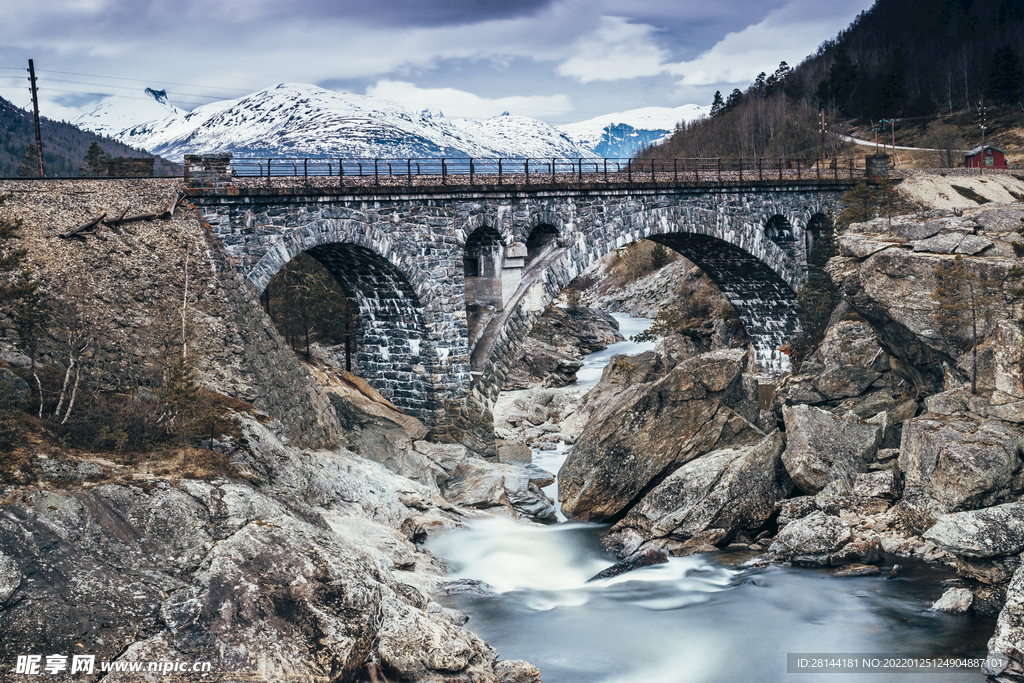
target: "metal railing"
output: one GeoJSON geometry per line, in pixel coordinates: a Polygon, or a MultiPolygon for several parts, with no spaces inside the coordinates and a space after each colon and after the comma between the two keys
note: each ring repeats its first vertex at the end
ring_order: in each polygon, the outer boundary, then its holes
{"type": "Polygon", "coordinates": [[[739,158],[638,159],[621,158],[491,158],[445,157],[441,158],[242,158],[230,161],[231,184],[245,186],[277,186],[279,181],[299,178],[312,185],[411,187],[434,186],[519,186],[565,184],[570,185],[640,183],[708,184],[734,182],[810,180],[846,181],[864,177],[864,165],[844,164],[797,159],[739,158]]]}

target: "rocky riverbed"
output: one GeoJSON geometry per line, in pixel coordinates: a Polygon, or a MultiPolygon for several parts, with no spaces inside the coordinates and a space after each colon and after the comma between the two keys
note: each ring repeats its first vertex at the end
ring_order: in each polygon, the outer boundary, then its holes
{"type": "Polygon", "coordinates": [[[559,501],[569,517],[613,524],[603,542],[625,559],[654,550],[682,556],[728,548],[754,551],[753,563],[843,568],[864,565],[866,573],[887,554],[955,566],[959,579],[934,608],[1000,616],[989,647],[994,663],[985,671],[997,681],[1020,681],[1024,672],[1024,628],[1020,620],[1022,542],[1015,529],[1024,481],[1021,457],[1024,416],[1019,289],[1021,277],[1014,245],[1023,242],[1024,211],[1015,205],[997,205],[956,215],[942,210],[854,225],[839,240],[841,254],[827,266],[842,295],[822,341],[794,374],[779,379],[757,376],[744,349],[725,349],[669,360],[672,368],[658,368],[659,353],[613,362],[592,394],[596,401],[559,476],[559,501]],[[970,390],[974,359],[967,331],[952,334],[938,329],[937,267],[958,257],[991,290],[995,304],[980,317],[977,394],[970,390]]]}

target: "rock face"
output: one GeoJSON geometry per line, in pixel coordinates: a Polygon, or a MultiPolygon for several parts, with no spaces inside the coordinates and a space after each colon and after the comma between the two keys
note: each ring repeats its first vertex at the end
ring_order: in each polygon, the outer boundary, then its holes
{"type": "Polygon", "coordinates": [[[958,512],[941,516],[933,527],[925,532],[924,537],[939,546],[959,556],[978,558],[1017,555],[1024,550],[1024,503],[1010,503],[982,509],[958,512]]]}
{"type": "MultiPolygon", "coordinates": [[[[78,642],[99,661],[207,660],[221,677],[271,683],[287,679],[365,681],[372,667],[391,680],[530,681],[531,666],[521,662],[496,666],[497,652],[458,625],[464,618],[434,602],[430,596],[443,577],[440,565],[412,542],[431,528],[457,527],[466,512],[453,507],[425,487],[344,450],[310,452],[291,449],[253,419],[243,422],[246,446],[232,456],[246,472],[268,474],[254,481],[147,481],[145,489],[131,483],[102,484],[86,490],[35,491],[0,510],[0,655],[6,662],[28,652],[79,652],[78,642]]],[[[67,674],[52,678],[69,682],[81,676],[67,674]]]]}
{"type": "Polygon", "coordinates": [[[746,351],[731,350],[704,354],[682,363],[665,377],[653,383],[631,386],[623,391],[616,402],[599,409],[581,434],[560,473],[559,496],[564,513],[578,519],[604,521],[625,513],[641,495],[684,464],[710,451],[731,446],[755,445],[765,435],[730,406],[743,400],[741,374],[746,362],[746,351]]]}
{"type": "Polygon", "coordinates": [[[1024,564],[1014,574],[1007,587],[1005,604],[998,618],[995,633],[988,643],[988,657],[990,661],[983,667],[983,671],[1000,683],[1018,683],[1024,679],[1024,564]]]}
{"type": "Polygon", "coordinates": [[[866,472],[878,449],[882,435],[881,426],[864,423],[853,417],[841,418],[827,411],[804,404],[791,407],[786,406],[783,411],[788,439],[782,460],[790,476],[800,489],[811,494],[819,492],[832,480],[841,479],[851,483],[855,474],[866,472]]]}
{"type": "Polygon", "coordinates": [[[899,465],[906,478],[905,501],[901,504],[908,513],[908,521],[917,527],[927,528],[938,514],[993,505],[1009,496],[1014,475],[1021,465],[1019,453],[1022,436],[1020,427],[993,420],[972,420],[960,418],[935,418],[922,417],[907,421],[904,425],[899,465]],[[918,516],[921,521],[910,521],[918,516]]]}
{"type": "Polygon", "coordinates": [[[704,532],[719,531],[720,542],[727,540],[740,530],[755,531],[765,523],[774,511],[776,503],[790,493],[792,486],[781,460],[784,441],[782,434],[777,430],[754,446],[717,450],[694,459],[673,472],[641,500],[612,530],[607,543],[626,556],[634,551],[639,541],[665,539],[661,546],[671,550],[679,550],[684,542],[704,532]]]}

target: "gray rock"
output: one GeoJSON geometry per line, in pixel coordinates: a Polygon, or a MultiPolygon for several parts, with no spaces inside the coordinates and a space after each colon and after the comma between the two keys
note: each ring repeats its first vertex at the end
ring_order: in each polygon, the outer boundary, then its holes
{"type": "Polygon", "coordinates": [[[0,552],[0,604],[4,603],[13,595],[20,585],[23,578],[23,576],[17,563],[13,558],[0,552]]]}
{"type": "Polygon", "coordinates": [[[1024,400],[1024,333],[1018,323],[1010,321],[1001,321],[997,328],[996,342],[994,346],[994,389],[1007,397],[1007,402],[1024,400]]]}
{"type": "Polygon", "coordinates": [[[526,464],[532,462],[532,452],[529,447],[522,443],[514,442],[506,442],[497,444],[497,459],[499,463],[513,464],[526,464]]]}
{"type": "Polygon", "coordinates": [[[769,550],[772,555],[806,564],[827,565],[829,554],[837,550],[848,542],[852,536],[850,527],[837,517],[819,511],[790,523],[777,535],[769,550]]]}
{"type": "Polygon", "coordinates": [[[938,546],[958,556],[985,558],[1019,554],[1024,548],[1024,503],[1014,502],[977,510],[951,513],[941,516],[935,524],[925,532],[924,538],[938,546]]]}
{"type": "Polygon", "coordinates": [[[779,512],[777,522],[780,529],[792,522],[819,510],[815,496],[804,495],[780,501],[776,504],[776,508],[779,512]]]}
{"type": "Polygon", "coordinates": [[[5,405],[9,406],[18,404],[27,399],[29,395],[29,387],[27,383],[17,375],[11,371],[5,368],[0,368],[0,405],[5,405]]]}
{"type": "Polygon", "coordinates": [[[948,612],[954,614],[965,614],[970,608],[974,600],[974,595],[969,589],[963,588],[948,588],[939,599],[934,602],[930,609],[934,611],[948,612]]]}
{"type": "Polygon", "coordinates": [[[643,498],[611,531],[612,538],[626,529],[632,529],[646,540],[666,537],[678,540],[686,540],[711,529],[721,530],[727,538],[742,530],[754,530],[762,526],[774,511],[776,503],[792,492],[792,484],[781,462],[784,440],[781,432],[777,430],[754,446],[713,451],[687,463],[675,471],[643,498]]]}
{"type": "Polygon", "coordinates": [[[853,563],[845,566],[831,574],[835,578],[847,578],[869,576],[876,576],[880,574],[880,571],[876,565],[853,563]]]}
{"type": "Polygon", "coordinates": [[[819,492],[832,480],[840,478],[852,483],[854,474],[867,471],[868,463],[873,460],[882,437],[882,430],[879,426],[866,424],[852,417],[840,418],[827,411],[810,406],[788,406],[783,409],[783,416],[786,424],[787,444],[782,459],[791,478],[800,489],[811,494],[819,492]]]}
{"type": "Polygon", "coordinates": [[[540,670],[535,666],[524,660],[503,660],[494,664],[494,671],[499,683],[541,683],[540,670]]]}
{"type": "Polygon", "coordinates": [[[970,255],[976,255],[994,245],[992,240],[976,235],[965,235],[959,245],[957,246],[956,253],[970,255]]]}
{"type": "Polygon", "coordinates": [[[1020,465],[1019,451],[1023,432],[1021,428],[993,420],[980,421],[961,418],[934,419],[922,417],[904,422],[899,468],[905,473],[905,488],[920,496],[925,509],[934,515],[985,506],[1000,502],[1009,494],[1008,486],[1020,465]]]}
{"type": "Polygon", "coordinates": [[[842,234],[839,239],[839,249],[841,255],[864,259],[881,250],[891,247],[900,243],[889,240],[883,240],[856,234],[842,234]]]}
{"type": "Polygon", "coordinates": [[[926,252],[940,254],[951,254],[956,253],[959,246],[964,238],[964,235],[959,233],[943,233],[927,239],[909,242],[915,252],[926,252]]]}
{"type": "Polygon", "coordinates": [[[691,460],[716,449],[757,444],[765,435],[728,406],[743,398],[740,377],[746,363],[746,351],[730,350],[696,357],[682,363],[666,376],[647,384],[635,384],[627,387],[610,402],[597,410],[578,439],[560,472],[559,495],[563,511],[574,518],[601,521],[624,513],[655,477],[664,477],[691,460]]]}
{"type": "Polygon", "coordinates": [[[1000,682],[1015,682],[1024,679],[1024,608],[1024,564],[1014,574],[1006,589],[1005,603],[998,617],[994,634],[988,643],[988,661],[982,671],[1000,682]]]}

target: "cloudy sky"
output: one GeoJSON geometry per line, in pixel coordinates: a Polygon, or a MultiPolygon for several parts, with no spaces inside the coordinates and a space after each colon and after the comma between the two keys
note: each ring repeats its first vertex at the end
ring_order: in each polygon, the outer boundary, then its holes
{"type": "Polygon", "coordinates": [[[25,108],[31,104],[24,70],[30,57],[35,60],[43,115],[67,119],[110,95],[140,96],[144,86],[167,89],[171,101],[186,110],[218,99],[233,98],[281,82],[313,83],[333,90],[386,97],[415,109],[437,109],[449,116],[488,117],[506,110],[559,125],[636,107],[710,103],[714,91],[747,86],[760,71],[772,72],[782,59],[794,66],[873,3],[868,0],[525,0],[37,0],[0,0],[0,95],[25,108]]]}

